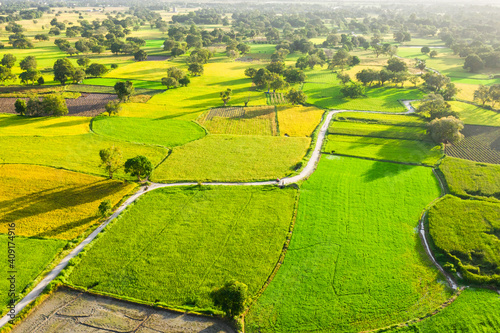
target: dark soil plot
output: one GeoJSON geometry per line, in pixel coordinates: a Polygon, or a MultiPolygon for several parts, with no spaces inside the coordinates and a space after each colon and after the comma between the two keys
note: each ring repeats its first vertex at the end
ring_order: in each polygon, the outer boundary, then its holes
{"type": "Polygon", "coordinates": [[[465,125],[463,132],[465,138],[457,144],[451,144],[447,145],[445,151],[446,155],[479,162],[496,164],[500,164],[500,128],[498,127],[474,125],[465,125]]]}
{"type": "Polygon", "coordinates": [[[229,326],[220,320],[212,318],[169,311],[124,301],[77,291],[67,288],[61,288],[50,296],[42,303],[36,307],[30,315],[11,331],[17,333],[35,332],[40,333],[48,332],[52,333],[73,332],[83,333],[110,332],[216,332],[234,332],[229,326]]]}
{"type": "Polygon", "coordinates": [[[158,55],[149,55],[147,59],[149,61],[163,61],[167,60],[171,58],[170,56],[158,55]]]}
{"type": "MultiPolygon", "coordinates": [[[[112,100],[116,99],[116,95],[108,94],[83,94],[79,98],[75,99],[66,99],[69,113],[67,114],[70,116],[82,116],[93,117],[105,111],[105,107],[106,103],[112,100]]],[[[0,98],[0,113],[15,113],[15,109],[14,105],[17,99],[18,98],[0,98]]]]}

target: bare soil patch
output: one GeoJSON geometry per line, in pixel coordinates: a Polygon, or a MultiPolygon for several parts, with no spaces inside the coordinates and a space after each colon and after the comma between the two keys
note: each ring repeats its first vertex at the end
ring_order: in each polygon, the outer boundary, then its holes
{"type": "Polygon", "coordinates": [[[235,332],[227,324],[218,319],[165,310],[115,299],[109,297],[99,296],[62,287],[51,295],[33,310],[30,315],[26,318],[11,331],[15,333],[61,333],[72,332],[76,333],[119,332],[135,332],[139,333],[160,332],[235,332]]]}
{"type": "MultiPolygon", "coordinates": [[[[67,106],[69,111],[68,116],[80,116],[93,117],[105,111],[105,106],[107,102],[116,99],[116,95],[108,94],[90,94],[82,93],[80,98],[72,99],[66,99],[67,106]]],[[[15,109],[14,104],[17,98],[0,98],[0,113],[15,113],[15,109]]]]}
{"type": "Polygon", "coordinates": [[[167,60],[171,58],[170,56],[158,55],[148,55],[147,61],[163,61],[167,60]]]}

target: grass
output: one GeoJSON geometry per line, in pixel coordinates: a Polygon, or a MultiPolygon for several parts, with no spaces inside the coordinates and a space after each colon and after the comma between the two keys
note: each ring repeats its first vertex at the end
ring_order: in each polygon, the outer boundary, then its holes
{"type": "Polygon", "coordinates": [[[418,167],[332,156],[323,156],[314,174],[302,185],[297,219],[292,238],[285,260],[273,281],[246,316],[246,332],[329,332],[334,330],[340,332],[357,332],[372,329],[399,322],[427,313],[446,300],[449,294],[438,280],[439,276],[426,255],[415,230],[422,210],[428,203],[439,195],[439,187],[430,168],[418,167]]]}
{"type": "Polygon", "coordinates": [[[390,333],[425,333],[458,332],[496,332],[500,331],[500,296],[493,291],[489,290],[470,288],[466,288],[453,303],[438,313],[416,324],[412,324],[407,327],[391,330],[390,333]]]}
{"type": "Polygon", "coordinates": [[[341,84],[334,73],[322,71],[323,72],[309,74],[303,89],[304,93],[308,96],[307,102],[322,108],[336,109],[399,112],[404,112],[408,110],[398,101],[406,99],[410,100],[423,98],[424,93],[417,89],[394,87],[387,85],[384,87],[367,87],[365,97],[354,99],[344,98],[340,92],[341,84]]]}
{"type": "Polygon", "coordinates": [[[296,137],[311,136],[312,133],[321,121],[324,111],[315,107],[309,106],[291,106],[293,107],[277,106],[280,135],[296,137]]]}
{"type": "Polygon", "coordinates": [[[480,107],[473,105],[461,102],[455,101],[450,101],[451,109],[459,114],[460,118],[464,124],[478,125],[495,126],[500,126],[500,113],[493,111],[484,109],[480,107]]]}
{"type": "MultiPolygon", "coordinates": [[[[158,164],[166,157],[168,151],[164,148],[131,143],[109,139],[90,133],[89,134],[65,136],[43,137],[34,136],[30,137],[18,136],[0,137],[0,146],[2,146],[2,155],[0,158],[0,163],[7,163],[36,164],[105,176],[108,176],[100,166],[101,162],[99,155],[99,151],[113,146],[117,146],[121,149],[124,161],[138,155],[143,155],[149,158],[155,166],[158,164]]],[[[121,169],[115,176],[129,178],[121,169]]]]}
{"type": "Polygon", "coordinates": [[[214,134],[252,135],[261,135],[276,136],[278,132],[276,117],[275,107],[271,106],[259,106],[261,107],[235,108],[221,108],[213,109],[202,115],[197,121],[211,133],[214,134]]]}
{"type": "Polygon", "coordinates": [[[205,134],[205,130],[193,122],[174,119],[168,119],[164,120],[158,119],[99,116],[92,121],[93,130],[98,134],[115,139],[133,142],[165,146],[170,147],[182,145],[188,142],[202,138],[205,134]]]}
{"type": "MultiPolygon", "coordinates": [[[[446,257],[440,261],[448,261],[460,267],[460,271],[467,280],[467,272],[482,276],[495,276],[500,283],[500,204],[477,200],[463,200],[454,196],[448,195],[432,206],[428,213],[429,232],[438,251],[444,253],[446,257]]],[[[469,282],[477,282],[473,280],[469,282]]]]}
{"type": "Polygon", "coordinates": [[[263,136],[246,136],[210,135],[202,139],[189,143],[183,146],[174,148],[172,153],[155,171],[153,180],[163,182],[171,182],[187,180],[196,181],[240,181],[267,180],[281,178],[292,173],[297,163],[301,161],[310,143],[310,138],[294,138],[263,136]]]}
{"type": "Polygon", "coordinates": [[[490,72],[485,70],[480,73],[471,73],[466,71],[463,67],[465,59],[453,54],[451,49],[436,49],[438,53],[437,57],[432,58],[427,55],[422,54],[418,48],[399,47],[398,51],[398,55],[405,58],[413,59],[417,58],[426,60],[427,67],[434,69],[447,76],[455,83],[470,84],[485,84],[487,85],[496,83],[500,83],[500,79],[490,79],[488,74],[499,74],[494,70],[490,72]]]}
{"type": "Polygon", "coordinates": [[[297,191],[293,188],[257,187],[184,187],[156,190],[140,198],[91,248],[76,267],[69,279],[75,285],[86,287],[93,286],[93,290],[134,298],[150,302],[161,302],[176,307],[189,306],[199,308],[214,308],[209,296],[211,289],[222,286],[227,280],[235,279],[248,285],[250,295],[254,295],[262,286],[277,262],[290,227],[295,204],[297,191]]]}
{"type": "MultiPolygon", "coordinates": [[[[162,82],[157,81],[153,81],[134,79],[126,79],[127,81],[132,81],[134,88],[143,89],[147,89],[164,90],[167,88],[160,83],[162,82]]],[[[113,87],[117,82],[124,81],[125,79],[113,78],[91,78],[83,80],[83,85],[93,85],[102,86],[113,87]]]]}
{"type": "Polygon", "coordinates": [[[15,222],[17,235],[64,239],[69,240],[74,239],[100,220],[97,214],[99,204],[105,200],[111,200],[112,206],[116,204],[136,186],[132,184],[127,184],[120,181],[108,180],[98,177],[46,167],[29,165],[4,164],[0,166],[0,233],[8,233],[8,223],[15,222]]]}
{"type": "Polygon", "coordinates": [[[463,197],[470,196],[477,196],[493,198],[500,200],[500,165],[488,164],[460,159],[447,156],[442,162],[439,167],[444,175],[450,192],[455,195],[463,197]]]}
{"type": "MultiPolygon", "coordinates": [[[[167,77],[167,68],[171,66],[171,62],[165,61],[143,61],[131,63],[125,66],[122,66],[107,73],[104,77],[106,78],[110,78],[126,80],[137,79],[135,80],[154,81],[161,81],[161,77],[167,77]]],[[[167,89],[164,85],[162,89],[167,89]]]]}
{"type": "Polygon", "coordinates": [[[404,126],[368,123],[356,122],[334,121],[330,125],[328,131],[332,134],[350,135],[365,136],[385,138],[389,138],[413,140],[430,140],[425,127],[410,126],[408,127],[404,126]]]}
{"type": "Polygon", "coordinates": [[[54,136],[78,135],[88,133],[90,130],[89,126],[90,118],[86,117],[28,117],[6,114],[0,114],[0,136],[54,136]]]}
{"type": "MultiPolygon", "coordinates": [[[[18,295],[26,288],[30,286],[32,282],[55,257],[62,249],[66,245],[66,241],[59,240],[33,239],[21,237],[14,237],[16,260],[15,258],[16,293],[18,295]]],[[[4,259],[0,261],[0,289],[2,292],[0,295],[0,313],[7,312],[7,305],[10,300],[8,296],[8,292],[10,288],[10,283],[7,279],[11,275],[10,271],[12,270],[7,259],[7,248],[9,240],[7,236],[0,234],[0,242],[4,251],[4,259]]]]}
{"type": "MultiPolygon", "coordinates": [[[[251,79],[244,77],[244,70],[250,66],[249,64],[240,62],[227,62],[227,58],[223,56],[219,56],[211,59],[209,64],[204,65],[204,75],[196,77],[191,77],[191,84],[187,87],[181,87],[163,92],[152,97],[147,104],[130,104],[120,113],[124,116],[150,118],[194,120],[202,113],[209,109],[224,105],[220,98],[220,92],[225,90],[231,87],[233,93],[227,106],[242,106],[248,100],[248,106],[257,106],[266,104],[265,95],[251,88],[251,79]]],[[[178,66],[186,72],[185,58],[180,57],[172,61],[172,65],[178,66]]]]}
{"type": "Polygon", "coordinates": [[[429,165],[434,165],[443,155],[441,147],[432,143],[428,142],[413,140],[403,140],[384,138],[338,135],[328,135],[326,142],[323,147],[323,152],[337,154],[363,157],[381,160],[402,162],[419,163],[429,165]]]}

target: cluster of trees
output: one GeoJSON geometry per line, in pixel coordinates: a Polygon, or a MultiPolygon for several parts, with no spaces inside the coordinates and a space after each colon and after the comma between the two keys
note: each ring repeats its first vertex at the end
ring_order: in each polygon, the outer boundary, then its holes
{"type": "Polygon", "coordinates": [[[364,69],[356,74],[356,79],[360,82],[365,86],[369,85],[370,86],[376,81],[381,87],[387,82],[391,82],[396,85],[399,84],[404,85],[404,82],[411,78],[408,72],[408,68],[407,64],[402,59],[394,58],[389,59],[385,68],[379,71],[372,69],[364,69]]]}
{"type": "Polygon", "coordinates": [[[474,101],[478,101],[484,107],[486,107],[486,103],[490,102],[491,104],[491,108],[494,108],[497,102],[500,102],[500,84],[495,84],[490,86],[480,85],[478,89],[474,92],[474,101]]]}
{"type": "Polygon", "coordinates": [[[128,159],[124,164],[120,147],[113,146],[109,148],[100,150],[99,154],[101,161],[101,166],[108,174],[110,179],[112,179],[115,173],[123,167],[124,171],[132,176],[137,176],[138,180],[148,179],[154,169],[152,162],[146,157],[141,155],[128,159]]]}
{"type": "Polygon", "coordinates": [[[435,50],[431,50],[428,46],[425,46],[420,49],[421,53],[429,55],[429,57],[433,58],[437,56],[438,54],[439,53],[435,50]]]}
{"type": "Polygon", "coordinates": [[[44,96],[41,100],[38,96],[30,97],[27,102],[23,99],[17,99],[15,103],[15,110],[19,115],[36,117],[39,116],[62,116],[68,114],[68,110],[67,105],[65,99],[60,95],[53,94],[44,96]]]}
{"type": "Polygon", "coordinates": [[[200,9],[186,14],[172,15],[171,19],[173,23],[192,24],[215,24],[220,25],[218,24],[229,25],[229,20],[221,15],[221,14],[214,9],[200,9]]]}
{"type": "Polygon", "coordinates": [[[189,77],[179,68],[177,67],[169,67],[167,70],[167,77],[165,77],[161,79],[162,85],[166,85],[167,89],[175,88],[179,86],[187,87],[189,85],[190,81],[189,77]]]}
{"type": "Polygon", "coordinates": [[[429,94],[424,99],[416,111],[422,117],[430,119],[431,121],[428,125],[427,131],[436,143],[454,143],[458,142],[463,138],[463,134],[460,132],[464,127],[462,122],[460,121],[458,113],[451,110],[450,104],[445,101],[442,95],[438,94],[429,94]]]}

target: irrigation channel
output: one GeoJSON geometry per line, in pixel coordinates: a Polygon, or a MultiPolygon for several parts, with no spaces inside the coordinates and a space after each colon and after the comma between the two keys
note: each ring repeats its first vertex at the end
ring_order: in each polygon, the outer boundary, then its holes
{"type": "MultiPolygon", "coordinates": [[[[181,183],[153,183],[146,187],[140,189],[130,197],[104,222],[66,256],[59,264],[22,299],[16,305],[15,309],[18,314],[41,294],[48,284],[54,280],[68,264],[70,260],[77,256],[104,228],[138,198],[144,194],[159,188],[179,186],[188,186],[199,185],[195,182],[185,182],[181,183]]],[[[411,114],[416,111],[411,105],[412,100],[401,100],[402,104],[406,107],[408,111],[399,113],[353,110],[332,110],[327,112],[317,136],[315,147],[307,164],[301,172],[297,175],[277,180],[257,182],[218,182],[202,183],[202,185],[219,186],[251,186],[274,185],[284,186],[290,184],[295,183],[308,178],[314,171],[319,161],[321,153],[321,149],[330,123],[332,118],[335,114],[346,112],[352,112],[386,114],[399,115],[411,114]]],[[[449,285],[455,291],[458,287],[454,280],[439,264],[434,257],[430,248],[424,226],[425,211],[422,216],[419,226],[420,234],[425,249],[432,262],[445,277],[449,285]]],[[[0,329],[12,319],[6,314],[0,321],[0,329]]],[[[438,176],[441,187],[442,194],[444,194],[444,188],[438,176]]]]}

